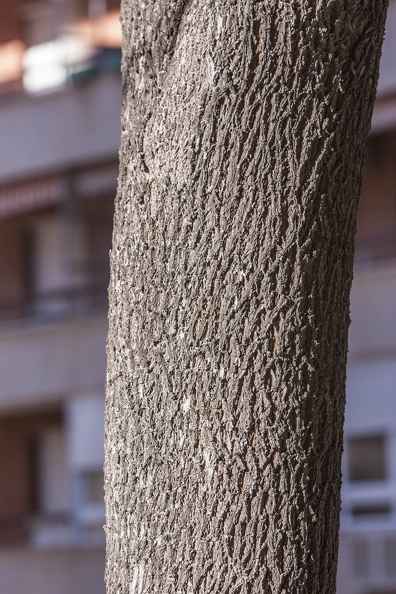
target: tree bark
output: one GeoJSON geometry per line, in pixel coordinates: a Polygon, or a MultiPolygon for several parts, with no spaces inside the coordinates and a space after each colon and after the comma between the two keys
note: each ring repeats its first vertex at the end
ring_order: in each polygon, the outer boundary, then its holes
{"type": "Polygon", "coordinates": [[[375,93],[387,2],[383,0],[199,0],[125,0],[122,9],[124,91],[120,172],[111,260],[106,429],[107,594],[334,594],[337,560],[347,337],[356,212],[361,180],[361,171],[375,93]]]}

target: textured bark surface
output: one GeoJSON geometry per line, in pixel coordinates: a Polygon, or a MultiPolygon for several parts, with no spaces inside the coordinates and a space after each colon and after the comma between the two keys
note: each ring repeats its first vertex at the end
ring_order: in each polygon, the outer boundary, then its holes
{"type": "Polygon", "coordinates": [[[121,162],[111,263],[106,432],[107,564],[106,575],[108,594],[327,594],[335,592],[340,496],[340,466],[353,242],[362,163],[374,97],[386,7],[385,0],[301,0],[293,2],[238,0],[125,0],[123,6],[123,70],[124,92],[121,162]]]}

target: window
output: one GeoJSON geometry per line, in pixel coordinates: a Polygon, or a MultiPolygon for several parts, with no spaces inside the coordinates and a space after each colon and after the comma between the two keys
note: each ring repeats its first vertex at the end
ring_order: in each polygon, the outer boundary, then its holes
{"type": "Polygon", "coordinates": [[[354,505],[352,508],[352,515],[356,518],[362,518],[384,516],[391,514],[392,510],[391,505],[384,503],[386,504],[370,504],[354,505]]]}
{"type": "Polygon", "coordinates": [[[349,439],[347,444],[348,452],[349,478],[351,482],[376,481],[387,479],[386,464],[386,441],[384,436],[371,436],[367,437],[349,439]]]}
{"type": "Polygon", "coordinates": [[[66,458],[66,441],[61,410],[54,409],[46,411],[30,411],[22,414],[0,417],[0,544],[19,544],[28,542],[39,545],[51,545],[55,543],[63,542],[69,538],[70,513],[71,509],[69,477],[66,458]]]}

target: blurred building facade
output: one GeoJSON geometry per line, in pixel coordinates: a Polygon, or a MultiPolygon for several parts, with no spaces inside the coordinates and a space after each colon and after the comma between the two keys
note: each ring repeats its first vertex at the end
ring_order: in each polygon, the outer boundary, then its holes
{"type": "Polygon", "coordinates": [[[108,255],[111,243],[112,212],[117,180],[121,98],[119,6],[111,0],[2,0],[0,7],[0,443],[0,594],[59,594],[104,592],[103,424],[107,314],[108,255]]]}
{"type": "Polygon", "coordinates": [[[347,402],[345,426],[345,445],[343,467],[343,508],[341,520],[341,532],[338,594],[396,594],[396,1],[390,1],[378,90],[367,154],[357,228],[354,280],[351,298],[351,320],[347,382],[347,402]]]}

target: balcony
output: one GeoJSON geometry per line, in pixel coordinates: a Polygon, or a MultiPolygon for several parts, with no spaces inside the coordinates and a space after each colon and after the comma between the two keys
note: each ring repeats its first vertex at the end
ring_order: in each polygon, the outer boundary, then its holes
{"type": "Polygon", "coordinates": [[[58,170],[116,157],[119,149],[120,133],[121,82],[118,74],[109,72],[99,76],[94,75],[81,83],[65,87],[50,93],[33,96],[22,94],[1,97],[0,122],[0,137],[8,140],[0,145],[0,183],[5,183],[10,180],[39,175],[44,172],[58,170]]]}
{"type": "Polygon", "coordinates": [[[24,295],[9,302],[0,302],[0,322],[14,322],[17,320],[29,320],[32,322],[44,322],[52,320],[60,319],[100,308],[103,310],[107,307],[107,282],[95,283],[85,284],[81,286],[73,286],[42,292],[34,296],[24,295]]]}
{"type": "Polygon", "coordinates": [[[0,407],[2,411],[17,410],[34,402],[38,404],[57,403],[78,393],[84,393],[97,389],[104,390],[106,362],[105,346],[107,329],[107,318],[105,310],[99,309],[84,314],[52,319],[50,323],[35,323],[34,319],[3,326],[0,336],[0,377],[2,378],[0,396],[0,407]]]}

